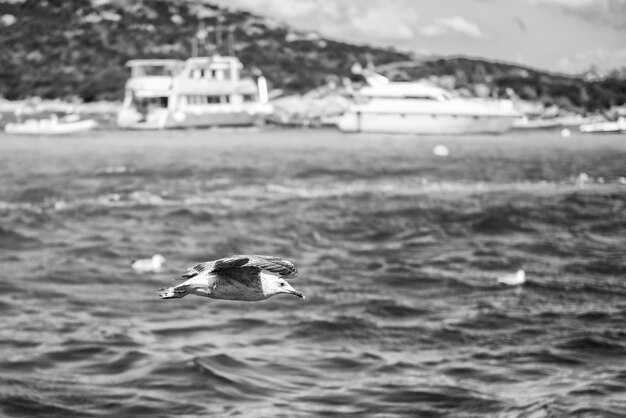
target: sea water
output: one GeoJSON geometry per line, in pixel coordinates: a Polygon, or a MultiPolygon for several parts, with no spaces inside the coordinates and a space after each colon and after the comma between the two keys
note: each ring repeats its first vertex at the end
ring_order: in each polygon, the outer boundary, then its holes
{"type": "Polygon", "coordinates": [[[244,131],[210,130],[151,132],[99,131],[63,138],[0,136],[0,415],[15,417],[170,417],[231,416],[256,417],[371,416],[486,417],[625,416],[626,404],[626,136],[560,136],[554,132],[497,136],[443,137],[344,135],[334,131],[257,129],[244,131]],[[231,255],[245,253],[279,255],[294,261],[300,276],[291,283],[308,297],[277,296],[257,303],[212,300],[193,296],[175,300],[160,300],[156,289],[171,285],[192,264],[231,255]],[[138,274],[130,268],[131,261],[159,253],[168,260],[160,272],[138,274]],[[522,287],[498,285],[497,277],[525,269],[527,281],[522,287]],[[438,144],[448,148],[448,157],[432,154],[438,144]]]}

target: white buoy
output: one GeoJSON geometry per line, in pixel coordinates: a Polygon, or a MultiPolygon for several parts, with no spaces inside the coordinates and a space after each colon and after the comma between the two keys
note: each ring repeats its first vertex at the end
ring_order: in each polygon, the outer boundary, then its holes
{"type": "Polygon", "coordinates": [[[444,145],[440,145],[442,144],[435,146],[433,150],[433,154],[437,156],[444,157],[449,156],[450,152],[448,148],[444,145]]]}
{"type": "Polygon", "coordinates": [[[142,259],[134,260],[131,265],[131,268],[135,271],[139,273],[157,272],[161,270],[166,260],[161,254],[156,254],[148,259],[142,259]]]}
{"type": "Polygon", "coordinates": [[[520,269],[516,273],[512,274],[508,274],[500,277],[497,279],[497,283],[514,286],[523,284],[526,280],[526,275],[524,270],[520,269]]]}
{"type": "Polygon", "coordinates": [[[567,138],[571,137],[571,133],[570,129],[565,128],[561,130],[560,133],[562,137],[567,138]]]}
{"type": "Polygon", "coordinates": [[[580,172],[576,180],[576,182],[579,187],[584,187],[591,182],[591,178],[587,173],[583,172],[580,172]]]}

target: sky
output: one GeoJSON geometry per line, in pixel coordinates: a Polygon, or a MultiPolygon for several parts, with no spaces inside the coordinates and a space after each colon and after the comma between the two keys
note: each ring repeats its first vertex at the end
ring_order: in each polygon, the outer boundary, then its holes
{"type": "Polygon", "coordinates": [[[217,0],[221,5],[238,8],[278,19],[299,29],[316,31],[326,37],[356,43],[395,47],[401,50],[446,56],[455,55],[482,57],[521,64],[554,72],[579,73],[593,66],[602,71],[626,65],[626,0],[360,0],[217,0]]]}

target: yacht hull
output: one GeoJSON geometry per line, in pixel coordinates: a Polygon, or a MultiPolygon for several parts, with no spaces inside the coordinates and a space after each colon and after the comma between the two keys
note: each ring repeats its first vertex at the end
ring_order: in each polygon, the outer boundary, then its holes
{"type": "Polygon", "coordinates": [[[33,135],[62,135],[83,132],[93,129],[97,126],[97,122],[95,120],[89,119],[72,122],[68,122],[44,120],[39,121],[35,120],[22,123],[8,123],[5,127],[5,132],[8,134],[33,135]]]}
{"type": "Polygon", "coordinates": [[[497,134],[509,131],[518,115],[463,115],[404,113],[381,113],[348,111],[339,121],[338,127],[341,131],[350,132],[393,133],[434,135],[455,134],[497,134]]]}
{"type": "Polygon", "coordinates": [[[208,127],[231,126],[252,126],[258,123],[259,119],[258,115],[255,115],[244,111],[236,112],[226,112],[204,113],[197,114],[179,111],[170,113],[165,123],[165,128],[193,128],[208,127]]]}
{"type": "Polygon", "coordinates": [[[246,111],[234,112],[221,112],[201,113],[178,111],[168,111],[160,114],[150,115],[144,118],[139,116],[132,109],[125,112],[122,110],[118,116],[118,126],[128,129],[176,129],[195,128],[218,127],[238,127],[253,126],[261,124],[264,120],[264,115],[251,113],[246,111]]]}

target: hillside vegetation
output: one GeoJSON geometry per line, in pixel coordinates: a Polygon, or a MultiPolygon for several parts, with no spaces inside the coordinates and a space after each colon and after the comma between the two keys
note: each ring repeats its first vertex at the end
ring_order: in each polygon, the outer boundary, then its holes
{"type": "Polygon", "coordinates": [[[332,81],[339,81],[349,73],[350,66],[357,61],[364,62],[366,57],[376,64],[380,71],[394,79],[416,79],[433,76],[446,81],[450,88],[474,92],[480,90],[496,96],[505,96],[509,87],[521,98],[580,110],[595,111],[626,103],[626,82],[618,76],[592,81],[544,72],[513,65],[468,58],[415,59],[410,54],[389,48],[377,48],[326,39],[317,34],[298,30],[269,18],[262,17],[243,11],[221,9],[209,3],[156,0],[127,1],[123,0],[26,0],[0,3],[0,96],[12,100],[36,96],[48,99],[77,97],[87,102],[99,100],[120,100],[128,73],[125,64],[129,59],[146,58],[188,58],[192,52],[194,39],[199,27],[210,28],[208,38],[214,45],[214,50],[223,54],[234,52],[248,69],[259,68],[268,79],[271,88],[292,92],[304,92],[332,81]],[[222,29],[219,37],[216,28],[222,29]]]}

